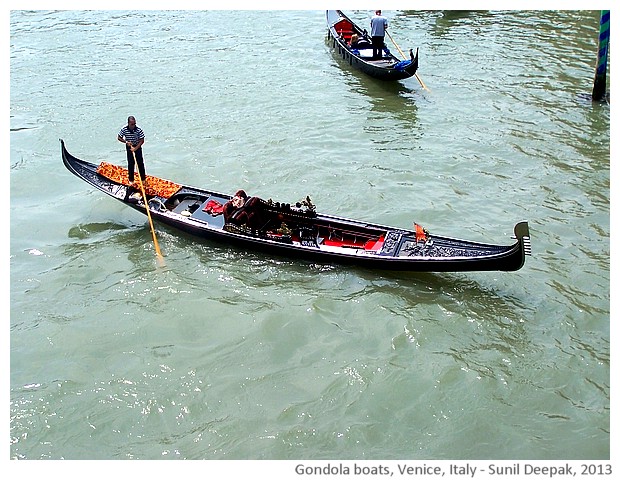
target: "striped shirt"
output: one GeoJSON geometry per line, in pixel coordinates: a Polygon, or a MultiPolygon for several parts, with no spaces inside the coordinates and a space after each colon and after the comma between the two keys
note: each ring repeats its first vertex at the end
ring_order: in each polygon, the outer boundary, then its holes
{"type": "Polygon", "coordinates": [[[125,139],[125,140],[130,142],[133,146],[137,145],[138,141],[145,138],[144,132],[141,128],[136,125],[135,129],[132,131],[126,125],[119,131],[118,136],[125,139]]]}

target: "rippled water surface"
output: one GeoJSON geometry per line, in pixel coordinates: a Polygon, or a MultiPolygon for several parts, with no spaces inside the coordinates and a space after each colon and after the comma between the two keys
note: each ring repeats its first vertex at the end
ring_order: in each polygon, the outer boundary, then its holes
{"type": "MultiPolygon", "coordinates": [[[[387,11],[391,33],[402,49],[420,47],[420,77],[431,91],[425,91],[415,78],[386,85],[352,70],[328,49],[324,11],[16,11],[10,12],[10,458],[17,459],[605,459],[610,457],[610,104],[589,101],[596,58],[599,11],[387,11]],[[124,153],[115,136],[130,114],[146,132],[146,171],[179,182],[231,192],[241,187],[255,195],[292,202],[309,195],[321,211],[406,228],[415,220],[437,234],[508,244],[514,223],[529,220],[533,251],[522,270],[512,273],[406,274],[312,264],[250,253],[195,239],[158,225],[157,234],[167,265],[158,268],[146,218],[88,187],[62,167],[59,138],[64,139],[70,152],[88,161],[124,163],[124,153]]],[[[365,23],[370,12],[354,11],[351,17],[365,23]]]]}

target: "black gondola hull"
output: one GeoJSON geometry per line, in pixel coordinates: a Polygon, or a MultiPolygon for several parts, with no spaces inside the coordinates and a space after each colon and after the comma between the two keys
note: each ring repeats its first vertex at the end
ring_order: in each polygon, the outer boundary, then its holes
{"type": "MultiPolygon", "coordinates": [[[[150,215],[154,222],[167,225],[195,237],[214,241],[249,251],[257,251],[324,264],[356,265],[374,269],[425,272],[490,271],[515,271],[522,267],[531,249],[527,222],[519,222],[514,229],[516,242],[508,246],[480,243],[433,235],[419,240],[420,231],[401,229],[312,212],[277,211],[273,214],[282,224],[286,223],[297,228],[300,233],[289,236],[279,236],[275,231],[255,232],[242,228],[227,228],[221,215],[213,216],[201,209],[211,198],[223,203],[230,199],[229,195],[179,184],[178,190],[169,195],[149,195],[148,206],[150,215]],[[185,208],[192,203],[201,206],[191,213],[185,208]],[[310,237],[300,232],[311,232],[310,237]]],[[[148,213],[142,200],[130,201],[128,186],[97,173],[99,166],[76,158],[69,153],[61,139],[62,158],[67,169],[90,185],[143,214],[148,213]]]]}
{"type": "Polygon", "coordinates": [[[328,29],[328,42],[333,51],[347,63],[354,68],[379,80],[392,81],[400,80],[412,77],[418,69],[418,49],[414,55],[410,49],[410,61],[407,65],[403,65],[406,61],[398,58],[391,53],[387,53],[382,60],[373,60],[363,53],[369,49],[359,50],[350,48],[347,41],[350,33],[354,33],[361,37],[365,36],[365,31],[353,22],[340,10],[328,10],[326,13],[328,29]],[[344,38],[338,22],[345,22],[349,31],[344,38]]]}

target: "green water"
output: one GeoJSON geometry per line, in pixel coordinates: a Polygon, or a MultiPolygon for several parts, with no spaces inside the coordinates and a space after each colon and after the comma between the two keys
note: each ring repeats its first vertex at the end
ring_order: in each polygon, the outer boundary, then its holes
{"type": "MultiPolygon", "coordinates": [[[[415,78],[385,85],[351,69],[328,49],[324,11],[11,11],[10,20],[10,459],[402,460],[602,460],[610,458],[610,106],[589,101],[596,61],[599,11],[523,11],[489,12],[385,11],[393,37],[403,49],[420,47],[420,77],[431,91],[424,91],[415,78]],[[58,139],[63,137],[71,154],[92,162],[125,162],[116,134],[130,114],[146,132],[145,157],[148,173],[188,184],[231,192],[241,187],[254,195],[291,202],[310,195],[320,211],[406,228],[416,221],[437,234],[508,244],[515,222],[529,220],[533,254],[515,273],[399,274],[290,261],[200,241],[159,225],[156,232],[167,266],[158,268],[146,218],[93,190],[63,168],[58,139]]],[[[365,23],[371,12],[355,10],[350,16],[365,23]]]]}

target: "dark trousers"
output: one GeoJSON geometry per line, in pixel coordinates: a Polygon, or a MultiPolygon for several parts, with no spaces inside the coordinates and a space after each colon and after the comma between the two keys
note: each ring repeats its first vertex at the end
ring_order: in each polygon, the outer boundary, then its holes
{"type": "Polygon", "coordinates": [[[129,146],[126,146],[127,157],[128,167],[128,178],[130,182],[134,181],[135,164],[137,160],[140,177],[143,182],[146,180],[146,176],[142,150],[141,148],[135,151],[135,162],[134,159],[134,154],[131,150],[129,146]]]}
{"type": "Polygon", "coordinates": [[[384,46],[384,37],[382,36],[372,36],[373,55],[373,59],[383,58],[382,57],[382,53],[384,46]]]}

